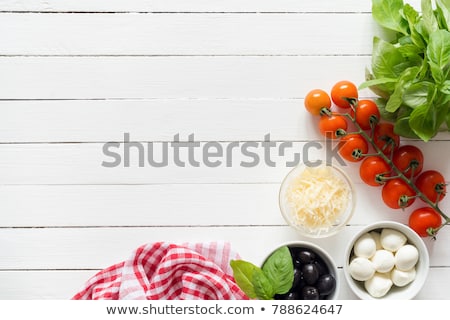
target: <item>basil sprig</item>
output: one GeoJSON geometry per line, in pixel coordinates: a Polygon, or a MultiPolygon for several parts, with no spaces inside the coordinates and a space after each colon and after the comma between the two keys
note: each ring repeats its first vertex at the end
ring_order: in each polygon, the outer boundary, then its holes
{"type": "Polygon", "coordinates": [[[381,116],[386,120],[394,122],[394,129],[397,134],[410,138],[419,138],[426,142],[434,137],[440,130],[450,131],[450,0],[421,0],[421,14],[402,0],[372,0],[372,15],[375,21],[382,27],[391,31],[393,37],[388,41],[375,36],[373,42],[371,69],[366,71],[366,82],[360,85],[360,89],[368,87],[379,96],[377,103],[380,109],[381,116]]]}
{"type": "Polygon", "coordinates": [[[283,246],[272,253],[261,268],[247,261],[241,260],[231,260],[230,263],[236,283],[249,298],[254,299],[268,300],[273,299],[276,294],[285,294],[291,289],[294,278],[294,269],[291,255],[287,246],[283,246]]]}

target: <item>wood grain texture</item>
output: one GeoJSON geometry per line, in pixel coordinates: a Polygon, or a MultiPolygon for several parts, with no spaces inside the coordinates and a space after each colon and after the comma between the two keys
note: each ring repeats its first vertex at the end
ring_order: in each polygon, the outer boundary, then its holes
{"type": "MultiPolygon", "coordinates": [[[[0,295],[0,300],[45,300],[62,300],[71,298],[74,294],[80,290],[85,282],[99,270],[69,270],[36,271],[0,271],[0,280],[2,284],[2,288],[0,295]],[[26,291],[22,290],[25,286],[32,289],[26,291]]],[[[447,275],[449,271],[448,268],[436,267],[430,269],[428,278],[424,287],[415,299],[430,300],[447,300],[448,296],[444,292],[434,289],[437,287],[448,287],[450,284],[447,275]]],[[[351,291],[345,281],[341,281],[339,299],[350,300],[358,299],[351,291]]],[[[338,275],[342,278],[344,277],[343,270],[339,268],[338,275]]]]}
{"type": "MultiPolygon", "coordinates": [[[[69,11],[86,12],[228,12],[232,13],[239,12],[338,12],[370,12],[371,8],[370,1],[352,0],[339,0],[339,2],[331,0],[309,1],[311,0],[279,0],[275,1],[267,0],[229,0],[225,1],[217,0],[193,0],[188,2],[183,0],[129,0],[125,1],[117,0],[69,0],[65,1],[51,0],[2,0],[2,9],[5,11],[13,11],[26,12],[30,11],[53,12],[69,11]]],[[[407,2],[419,8],[420,0],[408,0],[407,2]]]]}
{"type": "MultiPolygon", "coordinates": [[[[303,100],[308,91],[314,88],[329,90],[336,81],[347,78],[357,84],[363,83],[365,67],[370,67],[373,35],[387,35],[371,18],[371,0],[245,0],[128,0],[2,0],[0,6],[0,128],[0,299],[68,299],[97,271],[127,258],[138,245],[156,241],[228,241],[244,258],[259,264],[268,251],[287,241],[298,240],[313,241],[330,252],[339,266],[342,279],[340,299],[356,299],[342,278],[343,253],[352,235],[368,223],[383,220],[394,220],[407,224],[408,212],[387,209],[380,199],[380,188],[369,188],[360,182],[357,163],[344,168],[354,182],[357,199],[356,211],[350,223],[342,233],[329,239],[304,239],[289,228],[281,217],[278,206],[278,192],[281,181],[290,169],[286,164],[296,153],[306,154],[305,146],[311,146],[307,153],[310,160],[324,159],[326,150],[316,148],[323,140],[318,131],[316,121],[304,111],[303,100]],[[173,158],[167,167],[137,166],[136,146],[132,151],[130,167],[104,168],[101,164],[109,159],[101,151],[105,142],[123,142],[124,134],[129,132],[132,142],[155,143],[156,159],[161,155],[160,143],[173,141],[177,133],[183,142],[193,133],[201,148],[214,141],[225,151],[229,145],[251,142],[260,161],[257,167],[245,168],[240,165],[251,158],[232,148],[230,165],[223,162],[217,167],[175,166],[173,158]],[[265,151],[261,144],[267,133],[275,143],[271,155],[274,167],[264,162],[265,151]],[[284,142],[293,144],[282,156],[276,152],[284,142]]],[[[449,299],[450,271],[449,231],[442,230],[437,241],[425,240],[431,257],[430,275],[416,299],[449,299]]],[[[425,169],[437,169],[450,178],[450,167],[442,159],[450,159],[449,136],[443,132],[429,143],[402,140],[421,148],[425,156],[425,169]]],[[[444,211],[450,212],[450,196],[441,201],[444,211]]],[[[360,91],[360,97],[375,97],[368,89],[360,91]]],[[[200,160],[203,151],[197,148],[194,157],[200,160]]],[[[418,9],[420,0],[408,1],[418,9]]],[[[187,149],[180,156],[188,163],[187,149]]],[[[424,205],[418,200],[409,210],[424,205]]]]}
{"type": "MultiPolygon", "coordinates": [[[[342,79],[350,79],[358,84],[364,82],[364,69],[370,65],[370,56],[308,56],[304,57],[294,56],[282,57],[270,56],[248,57],[243,56],[171,57],[0,57],[0,99],[101,99],[143,99],[147,98],[194,99],[228,99],[232,98],[259,99],[302,98],[313,87],[331,88],[334,83],[342,79]]],[[[371,94],[367,88],[361,95],[371,94]]]]}
{"type": "MultiPolygon", "coordinates": [[[[299,159],[305,161],[320,161],[328,158],[339,165],[335,152],[335,144],[327,149],[326,144],[302,142],[292,142],[292,148],[286,148],[283,156],[280,151],[281,142],[275,142],[268,157],[261,143],[251,144],[248,149],[254,156],[249,156],[243,152],[244,143],[235,142],[217,142],[218,146],[223,152],[222,156],[208,157],[210,161],[217,162],[218,166],[212,167],[203,162],[203,151],[207,142],[201,142],[192,154],[191,159],[199,162],[198,167],[189,163],[188,148],[180,148],[179,157],[175,157],[169,148],[169,165],[160,168],[150,165],[146,159],[150,149],[145,142],[140,150],[135,146],[125,147],[121,145],[110,150],[120,156],[121,160],[117,167],[105,167],[101,163],[113,163],[112,157],[102,153],[104,144],[98,143],[36,144],[0,144],[0,174],[3,184],[19,185],[24,184],[143,184],[200,183],[280,183],[291,167],[296,158],[295,154],[299,154],[299,159]],[[126,153],[129,149],[129,167],[125,163],[126,153]],[[184,163],[184,167],[176,165],[175,158],[184,163]],[[242,164],[257,164],[248,168],[242,164]],[[140,159],[142,155],[143,167],[139,165],[140,159]]],[[[449,141],[433,141],[429,143],[414,141],[409,143],[418,146],[425,155],[430,155],[439,150],[440,157],[425,156],[424,168],[440,170],[445,177],[450,176],[450,168],[440,159],[450,157],[450,149],[446,147],[449,141]]],[[[359,181],[359,163],[344,163],[343,167],[353,181],[359,181]]],[[[154,144],[152,158],[159,162],[162,158],[162,144],[154,144]]],[[[182,137],[182,141],[187,141],[187,137],[182,137]]]]}
{"type": "MultiPolygon", "coordinates": [[[[129,133],[133,141],[173,141],[176,134],[185,139],[193,133],[197,141],[262,141],[266,135],[270,133],[270,139],[278,141],[314,141],[322,138],[317,128],[318,118],[309,115],[304,107],[304,99],[155,99],[133,100],[54,100],[0,101],[0,143],[34,143],[123,141],[125,133],[129,133]]],[[[433,140],[449,140],[450,136],[445,131],[436,136],[433,140]]]]}
{"type": "Polygon", "coordinates": [[[25,14],[4,13],[0,15],[0,29],[4,31],[0,36],[0,55],[7,55],[339,55],[370,55],[372,48],[372,37],[381,33],[381,28],[377,28],[370,14],[357,14],[345,13],[337,15],[328,14],[194,14],[25,14]],[[329,37],[329,25],[333,26],[334,37],[329,37]],[[363,27],[355,29],[355,24],[363,27]]]}
{"type": "MultiPolygon", "coordinates": [[[[261,264],[268,253],[281,244],[292,241],[309,239],[301,236],[291,228],[286,226],[243,226],[221,227],[173,227],[95,228],[62,228],[0,229],[0,239],[5,245],[0,263],[0,269],[100,269],[104,268],[128,258],[136,248],[144,244],[162,241],[166,241],[175,243],[213,241],[228,241],[243,259],[251,261],[256,264],[261,264]]],[[[345,250],[353,235],[364,226],[352,226],[347,227],[337,235],[323,239],[314,239],[314,243],[324,248],[333,258],[337,266],[343,267],[345,250]]],[[[450,236],[448,232],[440,234],[439,241],[425,240],[430,252],[430,266],[446,266],[447,260],[447,245],[450,236]]]]}
{"type": "MultiPolygon", "coordinates": [[[[279,182],[271,184],[166,184],[144,185],[16,185],[0,186],[0,212],[3,212],[2,227],[41,227],[97,227],[108,226],[114,227],[166,226],[193,227],[206,226],[272,226],[287,225],[280,213],[278,204],[279,182]]],[[[410,212],[424,205],[419,199],[404,212],[387,208],[382,201],[375,201],[374,197],[380,197],[381,188],[368,188],[355,179],[357,191],[357,201],[354,215],[349,224],[362,225],[382,220],[391,220],[406,223],[410,212]]],[[[446,211],[450,211],[449,199],[444,199],[441,207],[446,211]]]]}

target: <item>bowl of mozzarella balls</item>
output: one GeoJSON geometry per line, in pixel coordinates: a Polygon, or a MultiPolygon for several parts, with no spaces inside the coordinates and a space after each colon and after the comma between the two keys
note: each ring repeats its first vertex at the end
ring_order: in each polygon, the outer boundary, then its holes
{"type": "Polygon", "coordinates": [[[372,299],[390,299],[409,300],[414,298],[422,288],[427,278],[429,267],[429,257],[427,248],[421,237],[413,230],[402,223],[391,221],[382,221],[366,226],[353,237],[345,253],[344,274],[347,282],[352,291],[361,299],[367,300],[372,299]]]}

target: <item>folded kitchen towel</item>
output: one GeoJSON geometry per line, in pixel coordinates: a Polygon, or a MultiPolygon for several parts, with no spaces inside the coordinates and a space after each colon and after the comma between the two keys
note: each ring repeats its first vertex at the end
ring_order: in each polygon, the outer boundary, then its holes
{"type": "Polygon", "coordinates": [[[109,267],[99,272],[87,281],[84,288],[72,297],[73,300],[99,300],[103,299],[108,300],[142,299],[155,300],[221,300],[248,299],[235,283],[229,263],[231,259],[238,259],[239,257],[231,248],[230,244],[219,242],[176,244],[164,242],[157,242],[144,245],[135,250],[129,259],[109,267]]]}

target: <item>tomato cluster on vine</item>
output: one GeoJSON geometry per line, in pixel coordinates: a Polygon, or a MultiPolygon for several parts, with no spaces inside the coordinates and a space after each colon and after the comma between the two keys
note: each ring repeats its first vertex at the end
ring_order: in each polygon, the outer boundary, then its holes
{"type": "Polygon", "coordinates": [[[450,219],[439,207],[439,203],[444,197],[446,193],[446,183],[442,174],[435,170],[429,170],[423,171],[424,157],[422,151],[414,145],[401,145],[399,136],[395,133],[393,124],[380,121],[380,113],[377,105],[372,99],[359,99],[357,87],[350,81],[344,80],[336,83],[332,88],[330,94],[321,89],[313,89],[306,95],[304,103],[306,110],[313,115],[320,117],[318,124],[319,130],[324,137],[338,141],[338,152],[343,159],[350,162],[360,162],[359,174],[363,182],[369,186],[382,188],[382,200],[389,207],[393,209],[405,209],[414,203],[418,197],[426,206],[414,210],[409,217],[409,226],[422,237],[435,236],[442,226],[450,223],[450,219]],[[354,127],[354,132],[349,132],[349,127],[354,127]]]}

